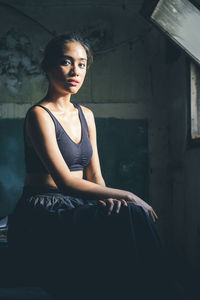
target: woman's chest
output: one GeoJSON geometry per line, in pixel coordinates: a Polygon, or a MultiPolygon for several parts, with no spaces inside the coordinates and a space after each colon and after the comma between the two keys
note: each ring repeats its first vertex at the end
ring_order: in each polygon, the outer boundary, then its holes
{"type": "Polygon", "coordinates": [[[65,114],[65,115],[54,114],[61,128],[65,133],[74,143],[78,144],[81,142],[82,134],[82,125],[79,116],[75,115],[75,114],[70,116],[70,115],[65,114]]]}

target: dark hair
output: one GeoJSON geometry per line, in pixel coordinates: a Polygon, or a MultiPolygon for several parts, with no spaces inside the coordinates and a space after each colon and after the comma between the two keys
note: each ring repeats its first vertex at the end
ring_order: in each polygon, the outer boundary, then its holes
{"type": "Polygon", "coordinates": [[[81,36],[76,33],[72,33],[70,34],[62,34],[55,37],[49,41],[45,48],[44,53],[44,57],[42,61],[41,66],[44,71],[49,70],[47,69],[53,66],[54,66],[56,59],[62,55],[62,52],[65,44],[69,42],[79,42],[85,50],[87,55],[87,69],[92,64],[93,60],[93,56],[91,48],[87,41],[82,38],[81,36]]]}

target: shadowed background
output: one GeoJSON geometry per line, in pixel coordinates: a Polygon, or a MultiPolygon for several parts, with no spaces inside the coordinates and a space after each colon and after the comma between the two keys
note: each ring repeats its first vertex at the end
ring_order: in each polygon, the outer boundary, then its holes
{"type": "Polygon", "coordinates": [[[177,50],[156,27],[146,22],[139,13],[143,0],[33,0],[7,0],[6,2],[0,1],[0,77],[0,140],[1,144],[0,161],[0,216],[6,215],[13,210],[21,191],[24,176],[22,132],[23,119],[28,108],[44,96],[47,86],[46,79],[40,68],[41,55],[47,41],[55,34],[77,30],[90,40],[94,50],[95,60],[87,75],[85,83],[80,92],[72,97],[72,101],[85,105],[93,110],[97,123],[99,151],[103,173],[107,184],[131,190],[149,202],[160,216],[156,225],[162,241],[166,248],[170,250],[181,263],[180,267],[189,278],[192,274],[189,270],[200,270],[200,220],[199,216],[200,202],[199,167],[200,149],[188,148],[187,141],[188,122],[187,118],[188,82],[185,54],[177,50]]]}

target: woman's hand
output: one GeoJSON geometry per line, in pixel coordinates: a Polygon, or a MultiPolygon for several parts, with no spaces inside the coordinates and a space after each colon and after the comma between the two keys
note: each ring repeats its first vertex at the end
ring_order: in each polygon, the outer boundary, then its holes
{"type": "Polygon", "coordinates": [[[120,200],[109,198],[108,199],[100,200],[97,202],[101,205],[107,208],[107,212],[108,216],[111,215],[112,211],[116,211],[114,212],[119,213],[120,209],[122,205],[125,206],[127,206],[127,202],[123,199],[120,200]]]}
{"type": "Polygon", "coordinates": [[[153,208],[140,198],[132,193],[128,193],[126,201],[128,202],[126,203],[133,203],[137,205],[142,207],[145,211],[147,211],[149,215],[152,219],[155,222],[158,218],[158,217],[154,210],[153,209],[153,208]]]}
{"type": "Polygon", "coordinates": [[[125,206],[129,205],[126,203],[132,203],[136,205],[140,206],[147,212],[154,222],[158,219],[158,217],[152,207],[140,198],[132,193],[130,193],[128,192],[126,199],[116,199],[110,198],[102,200],[98,200],[98,203],[103,206],[107,208],[107,212],[108,216],[114,211],[117,213],[119,213],[121,206],[125,206]]]}

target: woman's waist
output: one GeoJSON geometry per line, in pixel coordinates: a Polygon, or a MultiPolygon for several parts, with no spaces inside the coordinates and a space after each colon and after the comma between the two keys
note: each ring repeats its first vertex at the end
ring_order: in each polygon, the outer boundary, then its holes
{"type": "MultiPolygon", "coordinates": [[[[26,173],[26,174],[24,182],[24,186],[49,186],[53,187],[58,188],[58,187],[51,175],[52,174],[46,173],[26,173]]],[[[83,177],[83,172],[81,171],[74,171],[76,172],[71,172],[72,176],[82,179],[83,177]]]]}
{"type": "Polygon", "coordinates": [[[34,186],[32,187],[37,187],[48,186],[58,188],[55,182],[50,174],[46,173],[26,173],[25,179],[24,182],[24,187],[28,186],[29,187],[34,186]]]}
{"type": "Polygon", "coordinates": [[[62,194],[61,190],[56,186],[47,184],[40,184],[35,185],[31,184],[26,184],[28,185],[24,185],[23,190],[22,196],[26,196],[24,195],[31,196],[44,194],[62,194]]]}

